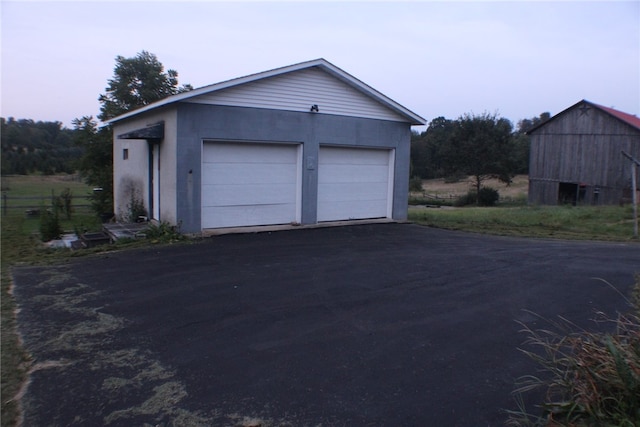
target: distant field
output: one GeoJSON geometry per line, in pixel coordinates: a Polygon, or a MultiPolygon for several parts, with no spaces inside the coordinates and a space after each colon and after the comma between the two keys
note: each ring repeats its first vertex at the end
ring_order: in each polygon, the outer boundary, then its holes
{"type": "MultiPolygon", "coordinates": [[[[442,179],[423,180],[423,186],[424,192],[432,196],[454,199],[467,193],[474,185],[473,181],[469,178],[461,180],[455,183],[447,183],[442,179]]],[[[496,179],[487,180],[482,185],[493,188],[499,192],[501,199],[526,199],[528,192],[528,175],[518,175],[513,178],[513,182],[509,185],[501,182],[496,179]]]]}
{"type": "Polygon", "coordinates": [[[68,187],[74,197],[73,202],[74,211],[71,219],[61,218],[61,224],[65,230],[74,230],[74,228],[91,229],[99,228],[99,222],[90,207],[90,201],[85,198],[91,193],[92,188],[84,183],[76,175],[54,175],[50,176],[32,175],[16,175],[1,177],[1,185],[2,195],[0,202],[3,222],[19,220],[19,228],[26,235],[38,230],[40,223],[39,215],[27,216],[26,211],[32,209],[40,210],[51,206],[51,195],[57,196],[68,187]]]}
{"type": "Polygon", "coordinates": [[[40,196],[51,196],[52,189],[57,195],[66,188],[70,189],[74,195],[89,195],[92,189],[87,185],[76,175],[53,175],[49,176],[37,175],[14,175],[12,176],[3,176],[1,179],[1,191],[11,197],[40,196]]]}

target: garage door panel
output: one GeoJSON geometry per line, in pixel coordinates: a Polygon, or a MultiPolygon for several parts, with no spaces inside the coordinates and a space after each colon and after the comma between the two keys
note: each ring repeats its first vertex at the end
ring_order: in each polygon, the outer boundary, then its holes
{"type": "Polygon", "coordinates": [[[388,182],[388,165],[344,165],[326,164],[321,166],[324,172],[319,177],[319,183],[338,183],[343,182],[347,183],[356,182],[388,182]]]}
{"type": "Polygon", "coordinates": [[[296,197],[296,190],[294,184],[257,184],[244,188],[240,188],[236,185],[207,185],[203,186],[203,197],[202,201],[204,206],[238,206],[274,204],[290,204],[295,207],[296,197]]]}
{"type": "Polygon", "coordinates": [[[333,220],[346,220],[353,219],[376,218],[383,218],[387,217],[387,205],[386,200],[381,201],[372,201],[362,201],[355,206],[351,201],[344,201],[334,202],[318,207],[318,218],[329,218],[331,219],[324,219],[324,221],[333,220]]]}
{"type": "Polygon", "coordinates": [[[291,149],[295,146],[290,146],[270,144],[251,144],[235,143],[231,144],[225,143],[208,143],[203,151],[203,163],[218,162],[223,158],[225,163],[297,163],[297,155],[296,150],[291,149]]]}
{"type": "Polygon", "coordinates": [[[208,218],[212,225],[202,228],[213,228],[236,227],[251,225],[266,225],[282,223],[282,218],[288,214],[291,207],[288,205],[271,204],[273,205],[247,206],[232,206],[210,207],[203,208],[203,218],[208,218]]]}
{"type": "Polygon", "coordinates": [[[293,145],[229,143],[205,142],[203,148],[201,195],[202,208],[201,213],[202,228],[216,228],[290,223],[299,221],[300,213],[300,163],[299,146],[293,145]]]}
{"type": "Polygon", "coordinates": [[[203,185],[210,185],[222,182],[232,182],[236,185],[265,184],[275,184],[296,182],[297,170],[296,164],[272,164],[243,163],[225,164],[207,163],[203,165],[203,185]]]}
{"type": "Polygon", "coordinates": [[[320,153],[319,160],[319,164],[345,164],[350,165],[354,164],[365,165],[388,165],[388,150],[376,150],[360,148],[349,148],[325,147],[320,153]]]}
{"type": "Polygon", "coordinates": [[[354,201],[379,200],[384,201],[386,207],[386,195],[388,183],[385,182],[381,183],[352,183],[346,184],[342,183],[332,184],[326,184],[322,192],[318,196],[319,203],[328,203],[340,201],[354,201]]]}

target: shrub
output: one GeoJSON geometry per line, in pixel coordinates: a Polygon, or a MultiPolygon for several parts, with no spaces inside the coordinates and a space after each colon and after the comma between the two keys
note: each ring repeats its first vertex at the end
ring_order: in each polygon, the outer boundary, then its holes
{"type": "MultiPolygon", "coordinates": [[[[636,305],[634,314],[620,315],[614,321],[615,333],[572,332],[572,326],[566,321],[552,323],[556,332],[549,330],[532,330],[525,326],[523,331],[529,336],[525,343],[537,350],[522,350],[524,354],[536,362],[542,369],[543,377],[529,375],[520,379],[520,386],[514,393],[518,396],[535,389],[544,388],[546,392],[541,415],[530,415],[520,402],[520,411],[510,411],[508,424],[514,426],[636,426],[640,425],[640,316],[640,305],[636,305]]],[[[640,275],[637,275],[632,303],[639,304],[637,296],[640,291],[640,275]]]]}
{"type": "Polygon", "coordinates": [[[479,206],[495,206],[499,199],[499,192],[491,187],[482,187],[478,194],[477,202],[479,206]]]}
{"type": "Polygon", "coordinates": [[[420,177],[415,176],[410,179],[409,184],[409,191],[414,192],[421,192],[423,191],[422,180],[420,177]]]}
{"type": "Polygon", "coordinates": [[[40,225],[40,230],[41,240],[44,242],[52,240],[57,239],[61,236],[62,230],[59,219],[58,207],[54,203],[51,209],[45,209],[44,206],[41,210],[40,225]]]}
{"type": "Polygon", "coordinates": [[[147,217],[147,212],[143,201],[137,197],[136,193],[132,191],[129,202],[126,208],[126,212],[123,219],[127,222],[133,223],[138,221],[140,217],[147,217]]]}
{"type": "Polygon", "coordinates": [[[464,195],[460,196],[453,202],[453,206],[458,207],[462,207],[472,205],[476,205],[477,203],[477,195],[475,191],[470,191],[464,195]]]}

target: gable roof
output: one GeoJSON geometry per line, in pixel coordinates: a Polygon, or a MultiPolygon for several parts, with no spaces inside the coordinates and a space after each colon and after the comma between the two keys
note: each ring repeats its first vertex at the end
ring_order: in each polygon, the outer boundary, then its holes
{"type": "Polygon", "coordinates": [[[553,120],[567,112],[584,104],[604,112],[609,115],[629,125],[638,130],[640,130],[640,119],[634,115],[630,114],[597,104],[583,99],[577,103],[555,115],[546,121],[528,130],[525,134],[529,134],[551,122],[553,120]]]}
{"type": "Polygon", "coordinates": [[[161,100],[111,119],[106,122],[110,124],[117,122],[160,107],[184,101],[189,102],[194,98],[231,88],[256,82],[273,77],[282,76],[288,73],[308,69],[318,69],[323,71],[377,102],[405,119],[412,125],[426,125],[426,120],[349,74],[324,59],[321,58],[258,73],[225,81],[167,97],[161,100]]]}

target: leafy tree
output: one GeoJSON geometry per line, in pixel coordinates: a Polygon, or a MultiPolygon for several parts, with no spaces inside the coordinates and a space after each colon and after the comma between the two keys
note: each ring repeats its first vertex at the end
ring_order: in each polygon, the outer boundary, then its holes
{"type": "Polygon", "coordinates": [[[446,146],[444,154],[446,171],[451,175],[460,174],[473,176],[476,194],[479,194],[484,181],[491,178],[497,178],[503,182],[510,183],[513,175],[514,165],[513,166],[514,147],[512,135],[512,125],[510,121],[504,118],[500,118],[495,114],[484,113],[483,115],[477,116],[467,114],[459,118],[454,124],[455,126],[446,146]]]}
{"type": "Polygon", "coordinates": [[[194,89],[188,84],[178,88],[178,72],[171,69],[164,71],[164,67],[154,54],[143,50],[132,58],[127,58],[117,55],[114,75],[108,82],[105,94],[101,94],[98,98],[101,104],[99,119],[105,121],[175,94],[194,89]]]}
{"type": "Polygon", "coordinates": [[[421,134],[416,133],[412,134],[411,150],[411,156],[412,176],[417,176],[426,179],[430,179],[440,177],[444,175],[443,153],[450,135],[454,128],[453,122],[443,117],[437,117],[430,122],[426,131],[421,134]]]}
{"type": "Polygon", "coordinates": [[[551,116],[549,112],[542,112],[538,117],[534,117],[530,119],[523,119],[518,122],[517,127],[517,133],[524,134],[534,127],[550,119],[551,116]]]}
{"type": "Polygon", "coordinates": [[[97,123],[92,116],[83,116],[82,118],[73,120],[75,143],[83,148],[84,154],[78,163],[78,169],[87,183],[97,188],[90,197],[92,202],[92,208],[99,214],[106,214],[113,211],[112,195],[113,191],[113,179],[112,166],[113,162],[112,143],[112,133],[110,127],[98,128],[97,123]]]}

